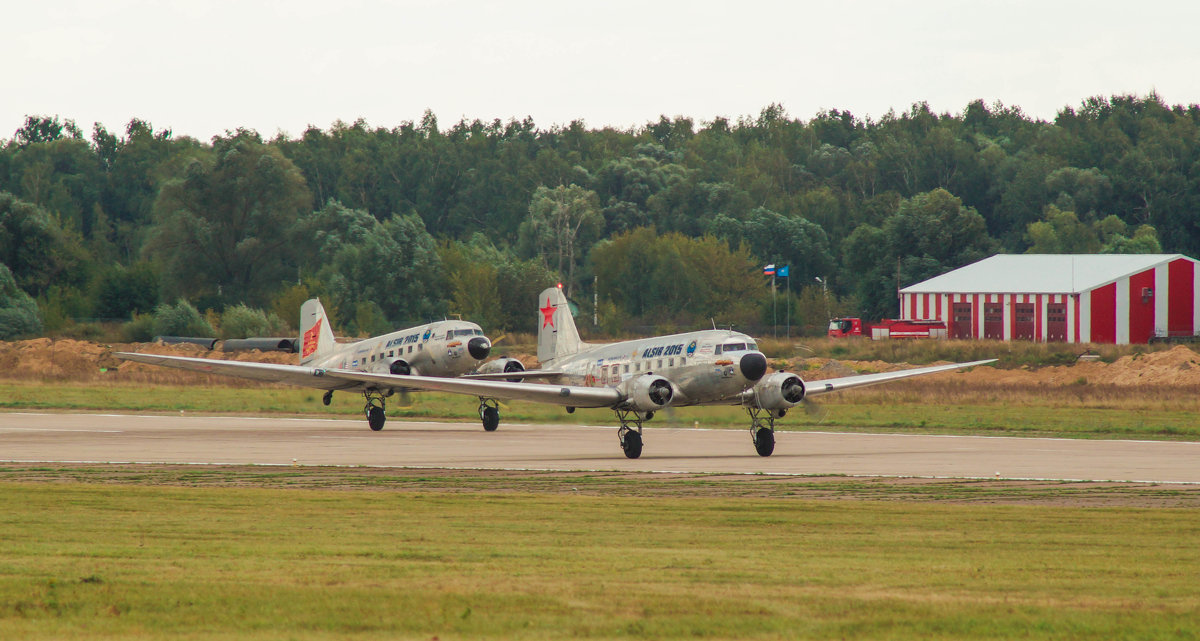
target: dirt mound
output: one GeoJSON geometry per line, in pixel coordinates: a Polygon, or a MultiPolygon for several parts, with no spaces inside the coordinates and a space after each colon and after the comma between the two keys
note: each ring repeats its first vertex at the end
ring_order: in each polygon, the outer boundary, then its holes
{"type": "Polygon", "coordinates": [[[978,368],[962,374],[965,380],[972,382],[1000,384],[1028,384],[1033,383],[1051,386],[1059,385],[1092,384],[1123,386],[1155,385],[1160,386],[1200,386],[1200,355],[1186,346],[1180,345],[1165,351],[1125,356],[1112,363],[1096,361],[1081,361],[1068,366],[1055,366],[1032,369],[1028,368],[1007,370],[994,368],[978,368]]]}
{"type": "MultiPolygon", "coordinates": [[[[162,384],[216,383],[237,386],[262,384],[254,382],[122,361],[111,355],[116,351],[132,351],[191,357],[288,364],[297,363],[297,354],[257,351],[223,352],[192,344],[100,344],[68,339],[38,339],[0,343],[0,378],[15,380],[57,381],[66,382],[131,381],[162,384]]],[[[1200,386],[1200,354],[1181,344],[1169,350],[1125,356],[1112,363],[1083,361],[1067,366],[1007,369],[992,367],[980,367],[954,374],[963,383],[985,385],[1029,385],[1062,386],[1083,384],[1126,386],[1200,386]]],[[[903,369],[911,366],[880,361],[841,361],[825,358],[772,360],[773,367],[797,372],[805,378],[814,380],[903,369]]],[[[537,366],[536,358],[528,354],[515,354],[530,370],[537,366]]]]}
{"type": "Polygon", "coordinates": [[[191,357],[294,364],[298,361],[296,355],[292,353],[251,351],[228,353],[210,350],[202,346],[189,344],[168,345],[151,343],[139,344],[101,344],[69,339],[38,338],[24,341],[0,342],[0,378],[19,380],[86,382],[110,380],[139,381],[154,383],[178,383],[216,380],[207,375],[123,361],[113,356],[113,352],[128,351],[191,357]]]}

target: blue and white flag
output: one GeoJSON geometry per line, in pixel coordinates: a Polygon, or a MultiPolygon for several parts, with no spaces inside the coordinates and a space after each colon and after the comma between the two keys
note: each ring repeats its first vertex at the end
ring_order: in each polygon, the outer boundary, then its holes
{"type": "Polygon", "coordinates": [[[777,269],[776,274],[779,277],[789,277],[789,266],[783,266],[777,269]]]}

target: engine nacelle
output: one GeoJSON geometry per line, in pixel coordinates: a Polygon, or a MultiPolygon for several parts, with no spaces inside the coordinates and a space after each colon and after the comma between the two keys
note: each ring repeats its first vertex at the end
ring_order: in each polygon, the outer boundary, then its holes
{"type": "Polygon", "coordinates": [[[391,362],[389,369],[390,373],[394,375],[416,375],[416,373],[409,363],[406,360],[398,359],[391,362]]]}
{"type": "Polygon", "coordinates": [[[673,397],[673,389],[669,381],[662,377],[647,373],[626,380],[617,388],[626,398],[623,404],[624,408],[645,412],[659,410],[669,405],[673,397]]]}
{"type": "Polygon", "coordinates": [[[786,372],[776,372],[761,379],[754,387],[758,405],[767,410],[784,410],[792,408],[803,400],[805,393],[805,387],[803,382],[797,375],[786,372]]]}
{"type": "MultiPolygon", "coordinates": [[[[525,368],[522,362],[513,358],[499,358],[482,364],[478,369],[476,373],[485,374],[496,374],[518,372],[524,372],[525,368]]],[[[511,378],[505,379],[509,382],[520,382],[521,378],[511,378]]]]}

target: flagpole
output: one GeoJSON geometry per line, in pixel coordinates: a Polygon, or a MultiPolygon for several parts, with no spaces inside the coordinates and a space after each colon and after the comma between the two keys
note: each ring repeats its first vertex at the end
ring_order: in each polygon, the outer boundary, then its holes
{"type": "Polygon", "coordinates": [[[790,265],[789,270],[787,284],[786,304],[787,306],[787,339],[790,343],[790,265]]]}
{"type": "Polygon", "coordinates": [[[773,270],[771,283],[773,303],[773,338],[777,338],[777,313],[776,290],[776,276],[773,270]]]}

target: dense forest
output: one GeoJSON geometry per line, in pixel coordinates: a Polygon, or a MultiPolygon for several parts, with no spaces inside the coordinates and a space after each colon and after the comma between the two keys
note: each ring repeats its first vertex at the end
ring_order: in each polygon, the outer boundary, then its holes
{"type": "Polygon", "coordinates": [[[973,101],[959,114],[935,114],[923,103],[872,121],[836,109],[802,121],[771,104],[754,117],[706,122],[664,117],[633,130],[590,129],[582,121],[540,130],[531,120],[461,121],[445,128],[432,113],[389,130],[358,121],[267,140],[255,131],[236,129],[205,143],[134,118],[116,134],[97,122],[88,135],[71,120],[35,115],[0,145],[0,338],[42,334],[86,336],[104,322],[123,322],[126,339],[143,339],[154,333],[291,333],[301,300],[319,294],[345,334],[370,333],[455,313],[492,331],[532,331],[533,296],[543,287],[560,281],[581,309],[581,328],[607,335],[645,328],[687,329],[712,322],[761,329],[789,316],[792,326],[818,330],[832,312],[881,317],[896,315],[896,289],[996,253],[1182,253],[1200,257],[1200,106],[1170,106],[1154,95],[1092,98],[1047,122],[1028,117],[1019,108],[973,101]],[[791,266],[774,297],[761,268],[768,263],[791,266]]]}

